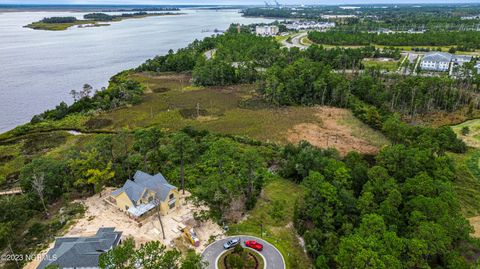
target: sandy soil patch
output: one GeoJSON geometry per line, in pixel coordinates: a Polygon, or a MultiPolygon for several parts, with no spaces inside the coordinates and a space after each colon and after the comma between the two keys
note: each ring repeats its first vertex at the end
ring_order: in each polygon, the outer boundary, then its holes
{"type": "Polygon", "coordinates": [[[476,216],[468,219],[470,223],[473,227],[474,228],[474,232],[470,235],[477,238],[480,238],[480,216],[476,216]]]}
{"type": "MultiPolygon", "coordinates": [[[[86,211],[84,217],[78,220],[67,232],[64,236],[93,236],[100,227],[115,227],[117,231],[123,231],[122,238],[133,237],[138,247],[142,243],[155,240],[161,242],[168,247],[176,247],[180,241],[183,245],[182,249],[186,247],[193,249],[200,254],[206,247],[211,236],[215,236],[222,239],[224,235],[222,228],[212,221],[202,222],[195,221],[193,217],[194,212],[199,212],[207,208],[198,207],[185,198],[191,196],[188,192],[180,196],[181,207],[170,213],[162,218],[166,239],[163,239],[161,227],[156,214],[153,215],[139,222],[130,218],[122,211],[104,201],[104,197],[114,189],[104,190],[102,197],[98,194],[83,200],[78,201],[86,206],[86,211]],[[195,248],[187,243],[178,228],[188,225],[193,226],[196,231],[200,241],[200,246],[195,248]]],[[[25,266],[26,269],[35,269],[40,261],[33,261],[25,266]]],[[[41,252],[46,253],[48,249],[41,252]]],[[[52,242],[49,248],[53,246],[52,242]]]]}
{"type": "Polygon", "coordinates": [[[321,123],[320,124],[310,123],[303,123],[296,125],[288,131],[287,138],[289,142],[296,143],[305,140],[318,147],[323,148],[335,148],[343,155],[344,155],[351,151],[357,151],[363,153],[374,154],[379,151],[379,147],[366,139],[366,129],[365,134],[361,134],[361,130],[356,135],[353,127],[343,123],[352,117],[351,112],[345,109],[329,107],[317,107],[315,114],[321,123]]]}

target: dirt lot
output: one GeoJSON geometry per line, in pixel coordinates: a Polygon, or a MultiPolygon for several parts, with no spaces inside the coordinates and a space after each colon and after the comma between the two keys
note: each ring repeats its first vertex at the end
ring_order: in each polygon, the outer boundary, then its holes
{"type": "MultiPolygon", "coordinates": [[[[194,249],[200,254],[206,246],[211,236],[223,237],[223,231],[220,226],[210,221],[199,223],[193,219],[193,213],[203,210],[186,199],[190,194],[186,192],[184,197],[182,194],[180,198],[181,203],[181,207],[165,216],[162,216],[162,220],[165,231],[166,240],[163,239],[160,225],[156,213],[140,222],[135,221],[113,206],[104,201],[105,196],[113,190],[104,190],[102,198],[98,194],[84,200],[78,201],[84,204],[87,209],[84,217],[78,220],[64,236],[93,236],[100,227],[114,227],[119,231],[123,232],[122,238],[132,237],[135,239],[137,246],[146,242],[155,240],[160,241],[168,247],[175,247],[181,250],[190,247],[183,238],[179,238],[181,234],[177,227],[185,225],[193,225],[200,240],[200,246],[194,249]]],[[[24,267],[26,269],[35,269],[39,261],[31,263],[24,267]]]]}
{"type": "Polygon", "coordinates": [[[350,151],[358,151],[364,153],[372,154],[377,153],[381,146],[388,143],[382,135],[366,126],[353,117],[350,111],[344,109],[329,107],[318,107],[315,114],[321,122],[321,124],[308,123],[304,123],[296,125],[287,133],[289,142],[297,143],[303,139],[318,147],[323,148],[336,148],[343,156],[350,151]]]}
{"type": "Polygon", "coordinates": [[[476,216],[468,219],[470,223],[474,228],[474,232],[471,234],[473,237],[480,238],[480,216],[476,216]]]}

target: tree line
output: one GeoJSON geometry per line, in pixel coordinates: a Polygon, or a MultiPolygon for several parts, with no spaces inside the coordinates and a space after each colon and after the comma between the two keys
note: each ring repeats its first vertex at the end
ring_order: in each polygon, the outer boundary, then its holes
{"type": "Polygon", "coordinates": [[[113,76],[110,80],[109,86],[98,91],[94,91],[93,87],[87,84],[86,83],[80,91],[72,90],[70,93],[74,101],[73,104],[69,105],[63,101],[53,109],[44,112],[33,117],[30,123],[37,123],[46,120],[60,120],[70,114],[81,113],[86,113],[99,110],[109,110],[129,104],[136,104],[141,102],[144,90],[144,86],[139,82],[127,77],[129,71],[125,71],[113,76]]]}
{"type": "Polygon", "coordinates": [[[74,17],[51,17],[47,18],[43,18],[40,22],[45,23],[73,23],[77,21],[78,20],[74,17]]]}
{"type": "Polygon", "coordinates": [[[348,31],[330,30],[332,31],[323,32],[313,31],[308,34],[309,39],[318,44],[339,45],[363,45],[363,46],[375,44],[375,45],[396,46],[449,46],[454,45],[463,47],[476,49],[480,48],[479,44],[480,38],[480,32],[476,31],[427,31],[421,34],[415,33],[372,33],[357,31],[348,31]]]}

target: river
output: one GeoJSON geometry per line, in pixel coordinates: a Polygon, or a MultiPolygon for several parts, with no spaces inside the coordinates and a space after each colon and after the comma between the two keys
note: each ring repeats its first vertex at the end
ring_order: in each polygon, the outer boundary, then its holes
{"type": "Polygon", "coordinates": [[[73,102],[69,93],[72,89],[79,90],[86,82],[96,89],[107,86],[109,78],[120,71],[138,66],[147,59],[159,54],[165,54],[170,49],[176,49],[184,47],[194,40],[212,35],[214,29],[225,29],[232,23],[246,24],[272,21],[268,19],[242,17],[238,10],[187,9],[180,11],[186,15],[150,17],[139,19],[131,19],[113,23],[107,27],[73,28],[63,31],[45,31],[28,29],[23,26],[46,17],[59,16],[74,16],[80,18],[87,13],[71,12],[12,12],[0,13],[0,133],[27,122],[35,115],[55,106],[62,101],[73,102]]]}

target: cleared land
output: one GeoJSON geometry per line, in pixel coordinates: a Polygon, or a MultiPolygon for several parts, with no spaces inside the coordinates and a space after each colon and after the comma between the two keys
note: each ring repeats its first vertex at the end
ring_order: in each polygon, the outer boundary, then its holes
{"type": "Polygon", "coordinates": [[[468,146],[476,148],[480,148],[480,119],[473,119],[475,120],[470,120],[457,125],[456,126],[452,126],[452,128],[457,134],[468,146]],[[468,128],[469,132],[465,135],[462,134],[462,129],[464,128],[468,128]]]}
{"type": "Polygon", "coordinates": [[[296,143],[302,140],[307,140],[320,147],[337,147],[342,154],[355,149],[365,153],[376,153],[381,146],[389,143],[379,132],[374,131],[354,117],[348,110],[328,107],[275,107],[262,101],[255,91],[256,85],[238,85],[223,87],[200,88],[190,86],[190,77],[186,75],[168,75],[154,76],[147,74],[137,74],[132,76],[146,85],[147,92],[142,103],[131,107],[123,108],[100,115],[86,123],[98,126],[96,122],[106,123],[98,129],[105,131],[118,131],[125,127],[129,129],[140,127],[156,126],[165,130],[177,130],[188,126],[220,133],[246,136],[266,142],[296,143]],[[332,139],[326,139],[327,134],[332,139]]]}
{"type": "Polygon", "coordinates": [[[462,212],[464,216],[469,218],[470,223],[474,228],[473,236],[480,237],[480,153],[480,119],[476,119],[474,120],[470,120],[452,127],[452,128],[463,141],[470,147],[473,147],[465,154],[451,154],[456,166],[456,179],[454,183],[454,188],[458,195],[459,201],[462,208],[462,212]],[[469,131],[467,135],[462,135],[462,128],[468,127],[469,131]]]}
{"type": "Polygon", "coordinates": [[[378,132],[374,131],[354,117],[350,111],[344,109],[329,107],[315,107],[312,111],[318,119],[320,123],[304,123],[296,125],[288,131],[288,138],[289,142],[296,143],[305,140],[318,147],[323,148],[327,148],[332,147],[337,149],[340,153],[344,155],[353,150],[364,153],[373,154],[377,153],[380,148],[388,143],[387,139],[378,132]]]}
{"type": "Polygon", "coordinates": [[[384,70],[391,71],[395,71],[397,70],[399,65],[399,61],[387,58],[377,58],[379,59],[371,58],[367,58],[362,61],[362,62],[366,69],[367,68],[378,68],[384,70]]]}
{"type": "MultiPolygon", "coordinates": [[[[185,196],[181,195],[180,199],[181,203],[181,207],[163,217],[162,218],[166,239],[163,239],[161,228],[156,214],[153,215],[139,222],[132,219],[115,207],[105,202],[104,199],[113,189],[108,189],[103,192],[103,198],[98,194],[83,200],[77,201],[81,203],[86,207],[86,211],[83,217],[77,220],[63,236],[73,237],[82,236],[93,236],[100,227],[114,227],[119,231],[123,231],[122,238],[133,237],[137,245],[145,243],[149,241],[156,240],[161,242],[168,247],[174,247],[180,250],[187,248],[191,248],[200,253],[204,250],[212,236],[219,238],[223,237],[223,230],[216,224],[209,220],[206,222],[199,222],[194,220],[193,214],[207,208],[197,207],[186,199],[190,194],[186,192],[185,196]],[[200,240],[200,246],[195,248],[186,242],[178,228],[178,226],[190,225],[194,227],[200,240]]],[[[26,265],[25,269],[35,269],[39,261],[36,260],[26,265]]],[[[41,252],[46,253],[53,243],[48,248],[41,252]]]]}

